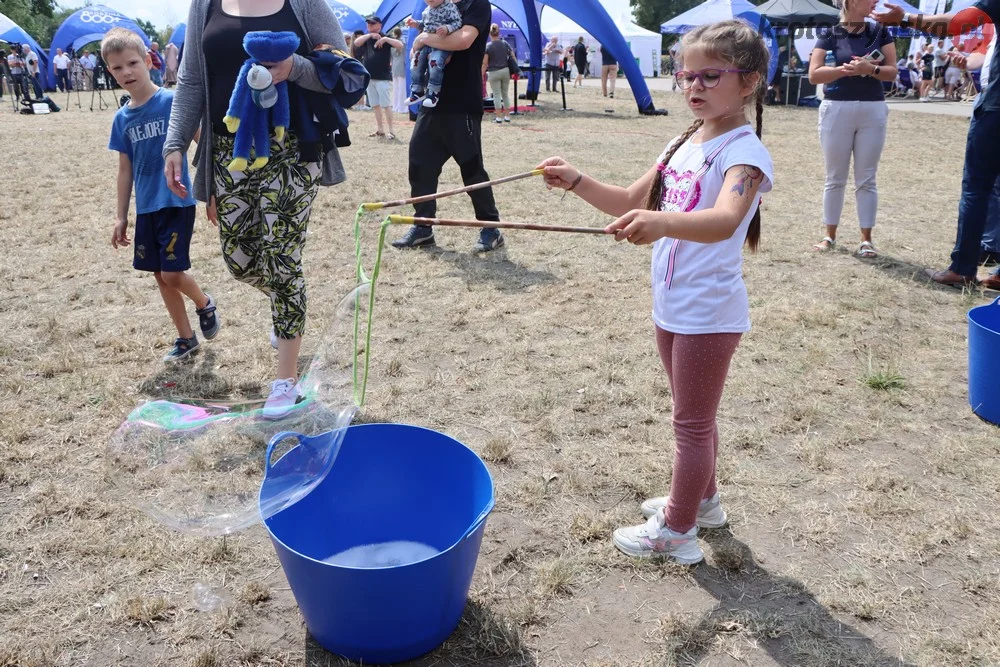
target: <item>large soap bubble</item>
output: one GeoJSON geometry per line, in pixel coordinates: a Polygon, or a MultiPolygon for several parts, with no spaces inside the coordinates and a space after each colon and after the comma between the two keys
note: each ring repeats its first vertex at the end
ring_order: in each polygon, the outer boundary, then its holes
{"type": "Polygon", "coordinates": [[[160,400],[140,404],[109,439],[107,457],[108,476],[112,485],[126,500],[166,526],[192,535],[215,536],[234,533],[278,512],[308,494],[328,473],[339,451],[345,429],[352,420],[360,400],[359,385],[363,380],[363,360],[356,362],[356,350],[364,347],[364,324],[368,314],[370,287],[367,283],[356,287],[342,300],[300,383],[304,398],[282,419],[266,419],[263,413],[264,400],[218,401],[192,399],[160,400]],[[267,484],[282,491],[270,494],[267,505],[258,506],[258,496],[268,454],[275,460],[293,446],[308,447],[309,456],[296,458],[302,461],[300,469],[284,469],[278,480],[270,472],[267,484]],[[274,438],[285,431],[311,436],[333,431],[333,437],[298,442],[295,437],[274,438]]]}

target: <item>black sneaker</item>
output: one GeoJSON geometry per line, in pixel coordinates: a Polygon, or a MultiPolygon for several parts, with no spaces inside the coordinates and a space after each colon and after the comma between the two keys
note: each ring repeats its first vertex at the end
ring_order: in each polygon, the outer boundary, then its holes
{"type": "Polygon", "coordinates": [[[163,358],[164,363],[173,363],[183,360],[196,351],[199,346],[199,342],[196,336],[189,338],[177,338],[172,348],[163,358]]]}
{"type": "Polygon", "coordinates": [[[491,230],[487,229],[482,231],[479,239],[473,248],[473,253],[481,253],[493,251],[504,246],[505,242],[504,238],[498,230],[491,230]]]}
{"type": "Polygon", "coordinates": [[[221,325],[220,319],[216,314],[216,306],[213,298],[209,295],[209,300],[207,304],[204,308],[196,309],[196,313],[199,318],[200,329],[206,339],[213,339],[217,334],[221,325]]]}
{"type": "Polygon", "coordinates": [[[399,249],[412,248],[434,245],[435,241],[432,227],[424,225],[412,225],[405,235],[391,242],[392,246],[399,249]]]}

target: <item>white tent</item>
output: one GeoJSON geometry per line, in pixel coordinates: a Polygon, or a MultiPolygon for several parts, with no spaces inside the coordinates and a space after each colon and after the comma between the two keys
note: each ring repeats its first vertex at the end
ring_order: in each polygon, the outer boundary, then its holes
{"type": "MultiPolygon", "coordinates": [[[[643,75],[647,77],[658,75],[662,37],[659,33],[649,31],[631,22],[631,11],[626,0],[623,9],[616,7],[612,0],[601,0],[618,26],[630,48],[633,57],[638,63],[643,75]]],[[[600,70],[600,54],[597,50],[599,43],[580,26],[560,13],[550,8],[545,8],[541,15],[541,28],[543,33],[550,38],[554,35],[564,48],[569,48],[576,44],[581,35],[590,51],[591,72],[600,70]]],[[[617,53],[619,61],[623,55],[617,53]]]]}

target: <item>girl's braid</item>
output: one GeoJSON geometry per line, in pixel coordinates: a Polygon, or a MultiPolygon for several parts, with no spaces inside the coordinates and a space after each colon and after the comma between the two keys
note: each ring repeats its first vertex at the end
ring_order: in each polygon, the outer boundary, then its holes
{"type": "Polygon", "coordinates": [[[663,184],[662,171],[676,152],[696,131],[702,127],[703,123],[702,119],[696,119],[688,129],[675,141],[668,148],[662,160],[659,164],[657,173],[650,188],[645,205],[646,210],[656,211],[660,210],[661,201],[663,196],[663,184]]]}

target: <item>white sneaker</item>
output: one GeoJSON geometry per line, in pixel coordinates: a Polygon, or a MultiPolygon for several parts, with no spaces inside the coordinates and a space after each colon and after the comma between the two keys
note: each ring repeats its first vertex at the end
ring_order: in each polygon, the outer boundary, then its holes
{"type": "Polygon", "coordinates": [[[613,536],[614,545],[622,552],[638,558],[650,558],[654,557],[669,558],[683,565],[694,565],[704,560],[704,554],[697,541],[698,528],[697,524],[685,533],[677,533],[664,525],[664,514],[661,512],[650,517],[646,523],[638,526],[615,529],[613,536]]]}
{"type": "Polygon", "coordinates": [[[280,419],[288,415],[296,405],[301,396],[298,386],[293,378],[275,380],[271,386],[271,390],[263,408],[263,418],[273,420],[280,419]]]}
{"type": "MultiPolygon", "coordinates": [[[[701,501],[697,517],[697,527],[711,529],[724,527],[728,521],[727,515],[721,504],[720,494],[716,493],[712,498],[701,501]]],[[[641,504],[640,508],[644,517],[648,518],[656,514],[662,514],[667,505],[668,497],[656,497],[648,499],[641,504]]]]}

